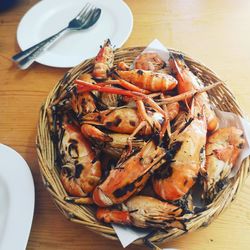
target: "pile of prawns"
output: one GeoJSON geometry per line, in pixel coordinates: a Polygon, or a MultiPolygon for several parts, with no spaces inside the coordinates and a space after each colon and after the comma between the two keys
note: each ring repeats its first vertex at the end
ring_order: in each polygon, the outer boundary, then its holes
{"type": "Polygon", "coordinates": [[[68,194],[66,201],[78,204],[97,204],[96,218],[107,223],[112,222],[140,227],[173,228],[179,228],[185,230],[185,221],[195,212],[190,204],[190,194],[195,184],[199,183],[202,190],[201,196],[207,205],[211,203],[227,179],[245,142],[242,131],[236,127],[219,128],[219,121],[211,105],[206,91],[217,86],[222,83],[216,83],[205,87],[186,65],[182,55],[175,55],[171,54],[168,62],[164,62],[158,54],[153,52],[146,52],[136,57],[132,67],[121,61],[114,66],[114,53],[110,41],[107,39],[94,60],[92,72],[83,74],[70,86],[64,99],[54,103],[52,112],[57,135],[56,146],[58,150],[60,177],[63,186],[68,194]],[[153,195],[142,194],[145,188],[153,195]]]}

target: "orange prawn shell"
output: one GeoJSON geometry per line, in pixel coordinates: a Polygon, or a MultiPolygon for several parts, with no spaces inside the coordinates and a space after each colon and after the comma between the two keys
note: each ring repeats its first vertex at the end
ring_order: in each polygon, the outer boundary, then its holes
{"type": "Polygon", "coordinates": [[[245,139],[243,137],[243,131],[235,127],[229,127],[225,128],[221,128],[208,137],[208,141],[206,147],[206,165],[205,167],[207,171],[208,176],[207,180],[208,184],[208,189],[213,188],[212,186],[219,180],[227,177],[230,173],[245,143],[245,139]]]}
{"type": "Polygon", "coordinates": [[[69,179],[66,172],[62,171],[61,170],[60,177],[61,181],[63,186],[68,194],[78,197],[85,196],[87,195],[87,193],[83,191],[79,184],[74,181],[76,180],[72,179],[69,179]]]}
{"type": "MultiPolygon", "coordinates": [[[[81,93],[73,94],[71,100],[71,105],[74,112],[80,117],[85,114],[93,112],[96,110],[96,105],[93,96],[88,92],[85,92],[81,93]]],[[[85,74],[79,75],[81,76],[77,79],[85,81],[89,83],[95,84],[96,82],[93,80],[91,75],[87,73],[83,73],[85,74]]]]}
{"type": "Polygon", "coordinates": [[[101,122],[109,129],[115,132],[120,133],[124,133],[131,134],[139,124],[140,122],[136,110],[132,108],[124,108],[122,109],[116,109],[112,111],[110,111],[108,115],[106,115],[102,116],[101,122]]]}
{"type": "Polygon", "coordinates": [[[113,50],[111,46],[110,40],[108,39],[101,48],[98,53],[95,59],[94,64],[94,68],[92,74],[96,79],[106,79],[107,77],[108,71],[112,68],[114,60],[114,55],[113,50]]]}
{"type": "Polygon", "coordinates": [[[151,174],[149,170],[153,168],[157,163],[154,164],[154,160],[160,158],[158,157],[164,153],[162,148],[155,146],[154,142],[151,141],[142,148],[139,152],[132,156],[127,160],[119,166],[111,170],[108,177],[95,189],[93,195],[93,199],[96,204],[100,206],[107,206],[120,203],[128,199],[132,195],[140,191],[145,185],[147,181],[151,174]]]}
{"type": "Polygon", "coordinates": [[[64,124],[64,130],[65,128],[64,136],[62,140],[62,146],[66,156],[66,161],[70,161],[74,166],[80,169],[79,173],[75,176],[70,177],[65,173],[61,172],[61,177],[63,185],[67,192],[72,195],[80,196],[92,192],[98,183],[101,177],[101,165],[100,161],[96,159],[96,155],[92,149],[90,144],[83,136],[78,128],[72,125],[68,124],[64,124]],[[82,192],[80,191],[79,187],[81,188],[82,192]]]}
{"type": "Polygon", "coordinates": [[[173,158],[167,159],[166,166],[160,167],[157,171],[167,170],[167,176],[162,176],[160,172],[154,176],[153,183],[153,187],[156,193],[162,198],[166,200],[177,200],[183,197],[190,189],[194,185],[196,181],[197,176],[201,168],[204,163],[204,159],[202,157],[201,152],[205,152],[204,151],[206,140],[206,135],[207,131],[206,122],[203,116],[199,118],[196,116],[186,128],[175,137],[172,140],[170,144],[170,149],[175,147],[177,144],[177,149],[173,158]]]}
{"type": "Polygon", "coordinates": [[[133,68],[138,69],[155,71],[159,70],[165,66],[165,62],[162,59],[157,53],[151,52],[145,52],[141,54],[135,59],[134,65],[135,67],[133,68]]]}
{"type": "Polygon", "coordinates": [[[126,71],[117,71],[118,75],[123,79],[143,89],[145,89],[154,92],[160,92],[164,91],[171,90],[176,87],[177,83],[177,80],[173,77],[171,75],[153,72],[139,69],[139,70],[135,69],[134,70],[126,71]]]}
{"type": "MultiPolygon", "coordinates": [[[[180,106],[179,102],[172,102],[174,103],[167,104],[167,109],[170,122],[171,121],[176,118],[180,111],[180,106]]],[[[168,97],[170,96],[164,96],[164,98],[168,97]]]]}
{"type": "MultiPolygon", "coordinates": [[[[206,149],[210,154],[214,149],[214,144],[219,142],[218,141],[224,142],[221,144],[222,148],[220,150],[222,152],[222,150],[226,153],[225,155],[221,155],[220,153],[219,157],[220,159],[226,162],[226,160],[230,162],[231,164],[235,164],[237,158],[241,150],[241,149],[245,142],[245,140],[243,137],[243,132],[242,130],[235,127],[228,127],[224,128],[221,128],[213,133],[213,134],[209,136],[207,146],[206,145],[206,149]],[[223,146],[224,143],[224,147],[223,146]]],[[[219,150],[218,148],[217,151],[219,151],[219,150]]]]}
{"type": "Polygon", "coordinates": [[[101,221],[103,221],[106,223],[110,223],[114,222],[120,224],[125,224],[123,225],[131,224],[130,218],[129,211],[121,211],[113,210],[108,208],[98,207],[96,214],[96,218],[101,221]]]}
{"type": "Polygon", "coordinates": [[[184,61],[185,60],[180,59],[170,58],[169,62],[170,66],[178,81],[177,89],[180,94],[194,89],[198,89],[200,87],[197,83],[197,81],[194,75],[193,74],[186,65],[184,61]]]}
{"type": "MultiPolygon", "coordinates": [[[[198,81],[195,75],[190,70],[185,63],[184,59],[182,58],[171,58],[169,61],[170,66],[178,81],[177,90],[178,88],[178,93],[181,94],[187,92],[191,90],[196,90],[201,88],[201,86],[198,81]]],[[[215,131],[219,126],[219,120],[216,115],[214,111],[211,107],[210,101],[209,100],[208,95],[205,91],[204,93],[201,93],[197,99],[200,103],[200,105],[204,105],[204,110],[207,120],[207,129],[210,131],[215,131]]],[[[192,99],[190,98],[186,100],[189,102],[192,99]]]]}
{"type": "Polygon", "coordinates": [[[134,225],[138,227],[145,228],[152,226],[160,228],[168,228],[172,227],[176,228],[185,229],[185,225],[182,221],[183,217],[183,210],[179,207],[171,204],[167,202],[163,202],[155,198],[148,196],[137,195],[126,201],[124,205],[121,210],[112,209],[108,208],[98,208],[96,215],[97,219],[103,221],[107,223],[116,223],[126,225],[134,225]]]}
{"type": "MultiPolygon", "coordinates": [[[[90,114],[85,115],[83,118],[84,122],[87,123],[95,125],[105,126],[105,127],[113,132],[125,134],[129,134],[133,133],[136,128],[140,123],[140,121],[137,110],[134,108],[124,107],[126,108],[117,108],[105,111],[98,112],[90,114]]],[[[146,126],[140,133],[147,135],[152,133],[152,129],[150,126],[146,126]]],[[[176,110],[172,110],[176,106],[170,106],[171,110],[171,112],[174,116],[176,110]]]]}

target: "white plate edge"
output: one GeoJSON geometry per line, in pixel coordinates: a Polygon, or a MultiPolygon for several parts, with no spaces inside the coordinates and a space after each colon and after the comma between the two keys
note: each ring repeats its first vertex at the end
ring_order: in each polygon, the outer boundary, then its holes
{"type": "MultiPolygon", "coordinates": [[[[22,216],[16,213],[16,208],[11,208],[11,211],[8,211],[8,216],[6,224],[7,224],[2,237],[0,247],[1,250],[11,249],[12,250],[26,249],[26,245],[27,245],[32,225],[34,213],[35,203],[35,194],[34,181],[29,167],[27,163],[19,153],[13,149],[6,145],[0,143],[0,155],[3,150],[5,154],[8,150],[8,153],[14,157],[9,161],[18,161],[19,167],[22,166],[21,170],[16,172],[20,175],[15,176],[14,180],[12,184],[16,184],[15,180],[20,176],[27,176],[23,181],[22,179],[25,189],[29,188],[30,195],[29,196],[29,203],[24,206],[20,203],[18,203],[18,210],[22,207],[26,209],[22,212],[22,216]],[[12,232],[12,228],[21,229],[16,226],[18,222],[26,224],[21,224],[23,231],[18,231],[18,236],[19,242],[15,238],[15,232],[12,232]],[[11,222],[15,222],[15,225],[9,223],[11,222]],[[27,206],[30,209],[27,212],[27,206]],[[13,240],[6,241],[11,238],[13,240]],[[23,221],[27,219],[29,221],[23,221]]],[[[17,198],[17,194],[24,195],[26,194],[14,193],[10,190],[8,190],[10,195],[10,201],[13,205],[13,199],[17,198]]],[[[5,169],[3,176],[2,174],[3,179],[6,179],[6,175],[8,174],[8,170],[5,169]]],[[[10,188],[10,186],[8,181],[7,184],[8,189],[10,188]]],[[[17,188],[18,191],[23,189],[17,188]]],[[[11,171],[14,169],[10,169],[10,173],[11,171]]]]}

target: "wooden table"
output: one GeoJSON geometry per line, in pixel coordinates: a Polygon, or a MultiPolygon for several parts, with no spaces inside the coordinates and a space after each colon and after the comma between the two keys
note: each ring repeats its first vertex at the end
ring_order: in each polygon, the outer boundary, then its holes
{"type": "MultiPolygon", "coordinates": [[[[30,7],[38,1],[35,0],[20,0],[16,6],[5,12],[0,13],[0,115],[0,142],[12,147],[20,153],[28,163],[34,178],[36,193],[36,200],[34,218],[27,249],[92,249],[122,249],[120,243],[106,239],[88,230],[83,226],[69,222],[58,211],[48,193],[45,189],[41,180],[35,147],[36,127],[40,105],[54,85],[64,74],[68,70],[47,67],[42,65],[36,64],[26,71],[19,70],[10,60],[11,56],[19,51],[16,39],[16,29],[21,18],[30,7]]],[[[249,74],[250,64],[250,2],[246,0],[230,1],[224,0],[220,1],[198,0],[182,1],[154,0],[125,0],[133,12],[134,20],[134,27],[131,35],[124,46],[145,46],[156,37],[165,45],[184,51],[216,71],[221,78],[225,80],[235,95],[246,115],[250,113],[250,78],[249,74]]],[[[250,249],[250,201],[249,197],[250,179],[248,178],[238,197],[225,212],[208,227],[204,228],[163,245],[163,246],[181,249],[250,249]]],[[[137,246],[131,246],[127,248],[137,250],[144,248],[137,246]]]]}

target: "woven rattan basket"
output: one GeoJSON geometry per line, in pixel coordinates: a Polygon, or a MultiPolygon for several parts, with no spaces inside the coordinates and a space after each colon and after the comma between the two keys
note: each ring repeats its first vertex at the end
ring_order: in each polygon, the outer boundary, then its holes
{"type": "MultiPolygon", "coordinates": [[[[117,236],[111,226],[103,224],[95,219],[94,209],[90,206],[80,206],[66,202],[63,198],[67,195],[60,181],[58,171],[55,165],[56,151],[50,136],[47,113],[46,111],[53,101],[58,98],[69,85],[73,84],[73,82],[80,74],[91,71],[93,63],[91,59],[83,62],[83,63],[72,69],[57,83],[48,96],[41,108],[38,126],[37,145],[38,158],[42,176],[45,186],[52,196],[58,208],[70,221],[82,224],[93,231],[111,239],[118,240],[117,236]]],[[[216,198],[207,208],[206,210],[201,212],[187,223],[187,231],[190,232],[195,230],[202,226],[206,226],[228,206],[235,197],[247,176],[249,168],[249,157],[244,160],[238,173],[230,183],[216,198]]],[[[224,111],[230,111],[243,117],[242,112],[237,103],[233,95],[225,85],[221,85],[209,91],[210,101],[218,108],[224,111]]],[[[214,83],[220,80],[215,73],[202,64],[185,55],[184,56],[185,60],[192,72],[202,79],[205,85],[214,83]]],[[[159,230],[154,232],[147,240],[153,243],[152,245],[173,239],[185,233],[184,231],[177,229],[171,229],[167,231],[159,230]]],[[[144,47],[135,47],[133,48],[119,49],[115,51],[115,62],[124,61],[130,64],[137,55],[143,51],[144,47]]],[[[136,244],[143,244],[145,241],[137,239],[136,244]]],[[[169,50],[174,54],[182,52],[171,49],[169,50]]]]}

